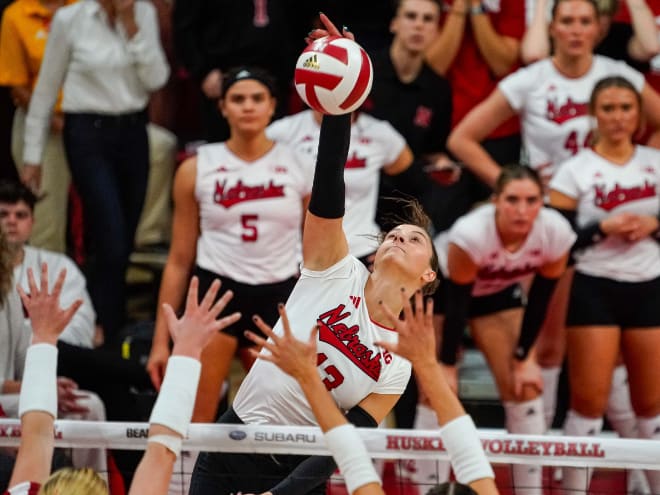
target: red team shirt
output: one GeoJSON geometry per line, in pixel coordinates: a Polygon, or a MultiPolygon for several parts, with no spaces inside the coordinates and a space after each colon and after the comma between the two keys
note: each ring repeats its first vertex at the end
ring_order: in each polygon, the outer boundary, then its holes
{"type": "MultiPolygon", "coordinates": [[[[500,79],[492,73],[480,52],[473,33],[469,17],[466,20],[465,30],[459,50],[446,76],[452,86],[453,101],[452,127],[456,126],[472,108],[487,98],[496,87],[500,79]]],[[[525,31],[525,2],[521,0],[487,0],[483,2],[489,17],[498,34],[520,40],[523,36],[525,31]]],[[[518,134],[520,129],[517,117],[513,117],[498,127],[489,137],[493,138],[502,137],[518,134]]],[[[448,14],[444,14],[442,24],[446,19],[448,14]]],[[[449,8],[452,2],[444,2],[449,8]]]]}

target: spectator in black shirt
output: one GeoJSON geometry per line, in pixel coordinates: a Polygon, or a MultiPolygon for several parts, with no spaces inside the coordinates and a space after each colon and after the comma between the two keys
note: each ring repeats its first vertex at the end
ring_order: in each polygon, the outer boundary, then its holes
{"type": "MultiPolygon", "coordinates": [[[[430,166],[446,169],[445,173],[451,175],[452,165],[446,154],[445,143],[450,130],[452,107],[451,89],[448,81],[434,72],[424,61],[424,52],[437,35],[441,6],[436,0],[420,1],[400,0],[389,30],[395,35],[388,49],[373,56],[374,80],[371,93],[363,108],[378,118],[388,121],[404,136],[415,157],[415,162],[409,170],[395,178],[381,177],[381,197],[396,196],[400,194],[415,196],[420,199],[433,221],[436,230],[446,230],[462,211],[455,201],[460,198],[459,186],[442,187],[432,181],[423,169],[430,166]]],[[[381,200],[379,207],[379,218],[382,224],[395,207],[385,200],[381,200]]]]}
{"type": "MultiPolygon", "coordinates": [[[[445,169],[449,179],[456,179],[453,164],[446,153],[445,143],[450,131],[452,108],[452,97],[449,82],[434,72],[424,61],[425,51],[438,34],[441,4],[434,0],[399,0],[395,15],[391,22],[390,29],[394,36],[388,49],[372,56],[374,79],[371,94],[362,109],[378,118],[388,121],[404,136],[415,158],[412,166],[399,175],[392,177],[381,174],[381,187],[378,216],[383,228],[388,229],[388,217],[395,214],[399,205],[385,198],[409,195],[419,198],[438,231],[447,229],[460,214],[469,206],[466,201],[469,195],[461,194],[462,181],[445,187],[433,181],[425,171],[428,166],[440,170],[445,169]]],[[[406,389],[394,409],[397,427],[410,429],[414,427],[418,396],[417,385],[412,377],[406,389]]],[[[408,467],[407,462],[402,468],[408,467]]]]}
{"type": "Polygon", "coordinates": [[[229,136],[228,125],[217,110],[217,101],[221,92],[222,73],[233,67],[247,65],[264,68],[276,78],[278,97],[277,118],[285,114],[291,80],[297,56],[304,47],[299,41],[310,28],[312,15],[318,12],[318,1],[284,0],[180,0],[175,3],[173,22],[175,50],[179,62],[200,85],[203,100],[202,107],[206,140],[212,142],[225,141],[229,136]]]}

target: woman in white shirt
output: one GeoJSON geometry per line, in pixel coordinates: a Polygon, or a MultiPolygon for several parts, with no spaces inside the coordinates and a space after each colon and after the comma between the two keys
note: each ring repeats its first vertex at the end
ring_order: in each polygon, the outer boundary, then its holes
{"type": "MultiPolygon", "coordinates": [[[[593,50],[600,33],[598,12],[595,0],[556,0],[552,10],[552,19],[549,29],[554,49],[553,56],[521,69],[502,80],[495,91],[456,127],[447,142],[451,151],[485,183],[493,185],[501,170],[479,143],[500,123],[516,114],[520,115],[526,163],[538,171],[546,186],[553,175],[558,164],[574,155],[591,142],[592,124],[588,114],[588,104],[592,89],[598,80],[609,75],[621,75],[630,80],[643,97],[645,117],[654,129],[660,129],[660,97],[645,81],[643,75],[621,62],[594,54],[593,50]]],[[[543,368],[545,413],[548,426],[553,422],[558,380],[565,353],[565,334],[564,323],[571,270],[560,283],[551,307],[550,316],[539,338],[537,358],[543,368]]],[[[625,370],[619,369],[618,374],[624,377],[616,395],[625,402],[625,370]]],[[[612,414],[621,417],[631,416],[628,407],[612,407],[612,414]]],[[[617,420],[617,431],[627,436],[625,422],[617,420]]],[[[652,139],[657,140],[660,135],[656,133],[652,139]]]]}
{"type": "MultiPolygon", "coordinates": [[[[540,371],[531,351],[544,320],[557,281],[564,272],[575,235],[569,223],[557,212],[543,206],[543,189],[541,179],[533,169],[520,166],[509,166],[504,168],[497,182],[492,204],[485,205],[458,219],[438,248],[444,276],[438,310],[445,314],[440,358],[448,374],[450,384],[456,389],[456,356],[462,334],[468,321],[473,339],[484,355],[492,372],[505,410],[507,430],[512,433],[527,434],[542,434],[545,429],[541,391],[543,387],[540,371]],[[532,280],[525,305],[523,301],[521,284],[532,280]]],[[[512,471],[516,493],[541,494],[541,467],[514,465],[512,471]]]]}
{"type": "MultiPolygon", "coordinates": [[[[577,233],[575,274],[572,285],[567,318],[567,350],[571,390],[570,409],[564,428],[566,434],[580,436],[597,434],[601,429],[614,367],[621,352],[628,372],[631,399],[640,438],[660,439],[660,383],[657,378],[657,364],[660,360],[660,247],[658,243],[660,200],[658,189],[660,182],[660,151],[634,144],[632,139],[641,120],[641,96],[625,78],[612,76],[597,82],[591,98],[590,110],[597,122],[597,140],[593,148],[584,150],[562,165],[550,184],[550,202],[573,221],[577,233]]],[[[564,468],[564,488],[574,493],[584,492],[588,485],[587,469],[564,468]]],[[[648,471],[647,476],[652,493],[660,493],[660,471],[648,471]]]]}
{"type": "Polygon", "coordinates": [[[49,123],[60,87],[63,94],[62,106],[65,116],[63,139],[74,184],[83,201],[86,227],[93,245],[89,278],[90,293],[107,341],[113,341],[125,321],[125,273],[145,195],[149,158],[145,111],[150,93],[163,85],[168,78],[169,69],[160,45],[155,8],[148,2],[131,0],[85,0],[58,10],[52,21],[46,52],[26,118],[23,181],[34,190],[38,190],[41,173],[40,165],[49,123]]]}

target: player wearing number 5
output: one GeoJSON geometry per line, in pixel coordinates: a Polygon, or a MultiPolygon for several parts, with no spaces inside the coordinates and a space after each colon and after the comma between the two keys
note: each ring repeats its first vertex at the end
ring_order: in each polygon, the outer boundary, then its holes
{"type": "MultiPolygon", "coordinates": [[[[202,371],[193,421],[213,422],[216,418],[221,386],[225,379],[233,356],[238,353],[246,369],[253,363],[246,349],[253,344],[241,335],[250,325],[248,318],[255,313],[264,314],[264,319],[274,324],[278,317],[276,304],[288,298],[298,272],[298,249],[304,212],[312,181],[311,173],[287,146],[269,140],[264,132],[275,111],[274,83],[270,75],[261,69],[242,67],[226,72],[219,108],[230,125],[231,133],[228,141],[200,146],[197,156],[185,161],[176,173],[173,196],[175,204],[171,247],[161,283],[159,305],[166,303],[177,309],[182,304],[190,276],[194,273],[200,279],[200,294],[204,294],[215,278],[220,278],[225,288],[235,293],[232,311],[242,312],[243,318],[213,339],[202,355],[202,371]]],[[[160,388],[169,352],[169,338],[164,318],[159,314],[147,369],[155,386],[160,388]]]]}

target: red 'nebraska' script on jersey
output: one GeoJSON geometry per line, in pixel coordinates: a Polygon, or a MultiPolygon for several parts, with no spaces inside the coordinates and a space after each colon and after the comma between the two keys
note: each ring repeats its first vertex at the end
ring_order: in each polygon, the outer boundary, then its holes
{"type": "Polygon", "coordinates": [[[555,100],[547,100],[547,106],[546,115],[548,119],[558,124],[561,124],[569,120],[582,116],[587,115],[589,111],[588,107],[588,103],[575,102],[569,97],[567,101],[563,105],[559,105],[555,100]]]}
{"type": "Polygon", "coordinates": [[[534,272],[538,267],[527,264],[525,266],[508,269],[506,268],[495,268],[491,266],[487,266],[479,269],[477,277],[482,280],[506,280],[519,278],[534,272]]]}
{"type": "Polygon", "coordinates": [[[621,187],[617,182],[613,189],[609,191],[602,185],[594,185],[595,191],[594,203],[596,207],[600,208],[606,211],[610,211],[619,206],[627,202],[641,199],[654,197],[656,194],[656,185],[646,180],[643,186],[621,187]]]}
{"type": "Polygon", "coordinates": [[[229,208],[241,202],[279,197],[285,197],[284,185],[277,185],[271,180],[267,185],[261,184],[251,186],[243,183],[241,179],[234,185],[230,187],[227,183],[227,179],[221,182],[216,180],[215,190],[213,199],[215,203],[219,204],[226,208],[229,208]]]}
{"type": "Polygon", "coordinates": [[[362,371],[375,381],[379,380],[381,369],[381,354],[370,349],[361,342],[359,332],[359,325],[353,325],[349,327],[345,324],[340,322],[352,315],[350,311],[343,312],[346,307],[343,303],[335,308],[324,313],[319,316],[317,322],[319,326],[319,336],[320,340],[334,347],[347,357],[362,371]]]}

